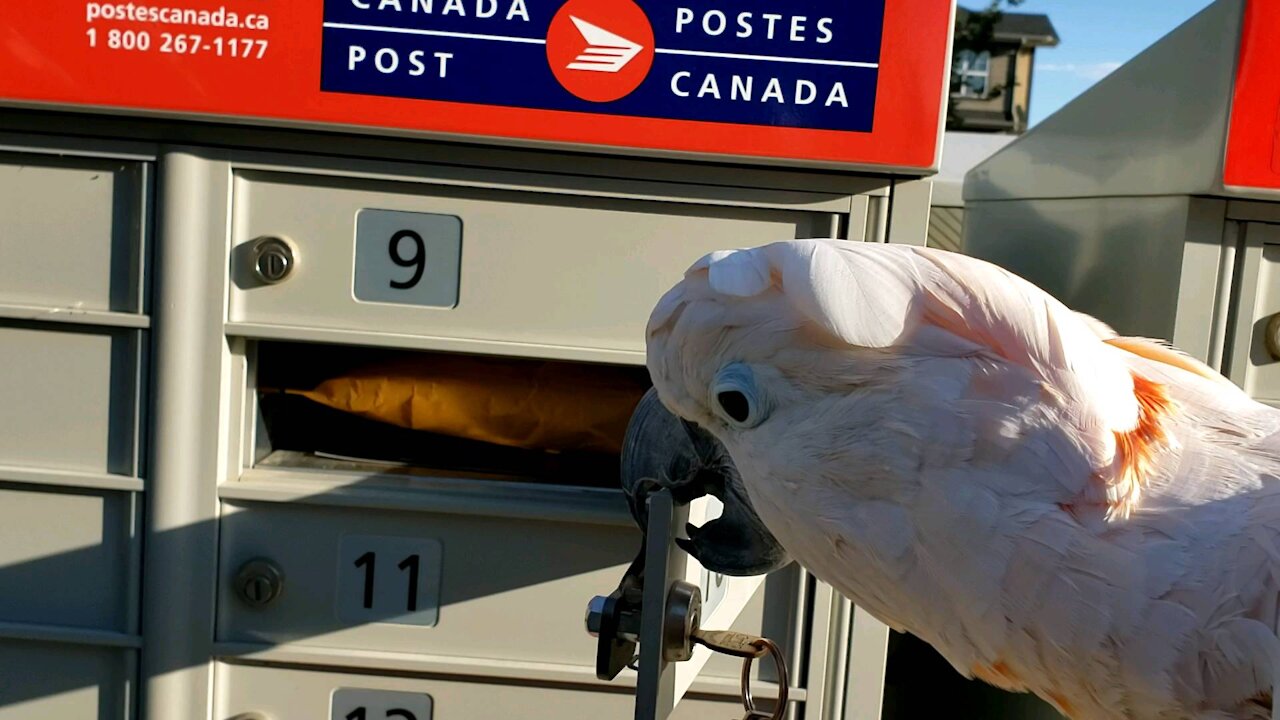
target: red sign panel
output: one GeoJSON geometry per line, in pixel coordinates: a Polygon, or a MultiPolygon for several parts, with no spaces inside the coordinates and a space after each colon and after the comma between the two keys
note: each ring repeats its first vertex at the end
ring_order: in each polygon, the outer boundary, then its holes
{"type": "Polygon", "coordinates": [[[936,167],[955,0],[736,0],[289,0],[3,0],[0,4],[0,103],[24,106],[63,106],[175,116],[290,122],[309,127],[335,126],[416,131],[435,136],[523,141],[550,145],[779,160],[796,164],[855,165],[910,171],[936,167]]]}
{"type": "Polygon", "coordinates": [[[1273,0],[1249,0],[1246,10],[1225,157],[1224,185],[1234,188],[1280,190],[1280,71],[1280,3],[1273,0]]]}

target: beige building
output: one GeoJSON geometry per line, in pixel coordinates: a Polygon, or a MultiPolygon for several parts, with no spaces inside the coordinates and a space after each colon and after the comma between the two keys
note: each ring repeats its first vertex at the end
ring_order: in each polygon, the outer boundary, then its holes
{"type": "MultiPolygon", "coordinates": [[[[1018,134],[1026,130],[1032,87],[1032,76],[1036,48],[1057,46],[1060,38],[1046,14],[1004,13],[995,26],[990,46],[978,52],[970,49],[956,49],[953,61],[948,129],[972,132],[1001,132],[1018,134]]],[[[971,12],[961,7],[957,12],[957,22],[963,22],[971,12]]]]}

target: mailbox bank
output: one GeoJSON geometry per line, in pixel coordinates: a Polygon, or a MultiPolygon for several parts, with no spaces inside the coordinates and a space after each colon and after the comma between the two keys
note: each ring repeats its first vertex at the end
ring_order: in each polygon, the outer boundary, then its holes
{"type": "Polygon", "coordinates": [[[1275,65],[1280,6],[1261,0],[1218,0],[1008,147],[969,172],[965,183],[966,219],[964,251],[996,261],[1036,282],[1072,307],[1098,316],[1123,333],[1163,338],[1203,360],[1263,402],[1280,402],[1280,326],[1273,321],[1280,308],[1276,271],[1280,241],[1280,149],[1276,111],[1280,97],[1275,65]]]}
{"type": "MultiPolygon", "coordinates": [[[[644,387],[643,325],[657,297],[703,252],[794,237],[834,236],[871,242],[924,242],[931,174],[937,166],[954,5],[950,0],[811,2],[786,15],[764,6],[617,0],[175,0],[149,5],[74,0],[16,0],[0,8],[0,359],[0,717],[288,720],[627,718],[642,704],[653,717],[729,717],[739,713],[737,660],[701,655],[667,673],[664,689],[637,700],[634,671],[604,683],[594,675],[595,643],[582,626],[586,601],[615,587],[641,538],[620,495],[610,437],[579,427],[644,387]],[[513,429],[491,423],[522,385],[544,381],[592,400],[556,420],[525,406],[513,429]],[[559,431],[540,445],[528,413],[559,431]]],[[[795,566],[766,578],[720,579],[676,558],[668,574],[701,585],[705,625],[764,634],[781,644],[791,670],[789,718],[878,717],[888,632],[795,566]]],[[[757,671],[756,695],[773,696],[767,667],[757,671]]],[[[702,500],[672,516],[715,512],[702,500]]]]}

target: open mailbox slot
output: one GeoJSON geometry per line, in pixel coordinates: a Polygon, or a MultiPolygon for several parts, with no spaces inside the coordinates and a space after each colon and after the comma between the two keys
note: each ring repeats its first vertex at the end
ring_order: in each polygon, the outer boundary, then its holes
{"type": "Polygon", "coordinates": [[[642,367],[298,343],[262,342],[256,347],[257,467],[313,469],[418,477],[461,477],[617,490],[619,456],[628,418],[650,383],[642,367]]]}

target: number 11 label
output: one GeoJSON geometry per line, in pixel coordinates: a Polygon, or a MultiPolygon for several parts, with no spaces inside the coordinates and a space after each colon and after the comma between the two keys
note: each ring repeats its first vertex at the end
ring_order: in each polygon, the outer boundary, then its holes
{"type": "Polygon", "coordinates": [[[438,622],[442,551],[442,545],[436,540],[399,537],[349,535],[341,537],[336,587],[336,611],[340,620],[355,623],[382,623],[433,626],[438,622]]]}
{"type": "Polygon", "coordinates": [[[371,209],[361,209],[356,216],[355,250],[353,277],[353,295],[357,301],[451,308],[458,303],[462,234],[462,219],[451,215],[371,209]]]}

